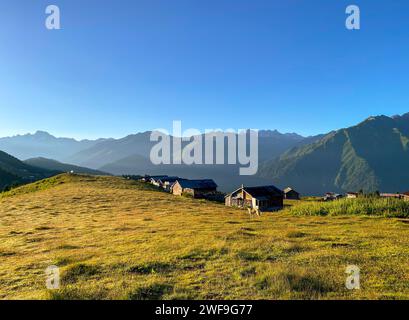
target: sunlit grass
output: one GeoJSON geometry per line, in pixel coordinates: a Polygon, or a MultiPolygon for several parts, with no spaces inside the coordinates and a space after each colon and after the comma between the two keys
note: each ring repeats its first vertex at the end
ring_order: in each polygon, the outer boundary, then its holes
{"type": "Polygon", "coordinates": [[[380,216],[402,218],[409,218],[409,202],[392,198],[385,198],[369,197],[367,198],[347,199],[343,199],[327,202],[305,202],[299,205],[293,206],[289,209],[289,213],[296,215],[329,216],[344,215],[357,215],[380,216]]]}
{"type": "Polygon", "coordinates": [[[30,185],[12,191],[0,198],[0,298],[5,299],[360,299],[409,299],[409,258],[408,219],[348,215],[322,216],[295,216],[293,211],[300,207],[320,205],[314,202],[288,202],[291,207],[280,213],[268,213],[259,218],[250,218],[246,211],[225,207],[219,204],[170,195],[145,185],[119,178],[62,175],[39,183],[42,187],[30,185]],[[45,268],[55,264],[61,268],[61,290],[51,291],[45,289],[45,268]],[[349,291],[345,288],[346,267],[352,264],[361,267],[361,290],[349,291]]]}

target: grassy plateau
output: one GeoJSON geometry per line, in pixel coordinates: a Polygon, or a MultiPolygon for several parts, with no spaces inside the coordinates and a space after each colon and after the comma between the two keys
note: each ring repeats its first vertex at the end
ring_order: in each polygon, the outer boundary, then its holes
{"type": "Polygon", "coordinates": [[[407,205],[402,202],[387,204],[374,200],[346,201],[328,204],[313,201],[287,202],[286,209],[278,213],[267,213],[258,218],[250,218],[246,211],[226,207],[221,204],[175,196],[156,190],[150,186],[116,177],[102,177],[78,175],[61,175],[0,194],[0,299],[409,299],[409,225],[407,205]],[[361,269],[361,290],[351,290],[345,288],[346,267],[354,264],[361,269]],[[61,273],[61,289],[47,291],[45,269],[51,265],[59,266],[61,273]]]}

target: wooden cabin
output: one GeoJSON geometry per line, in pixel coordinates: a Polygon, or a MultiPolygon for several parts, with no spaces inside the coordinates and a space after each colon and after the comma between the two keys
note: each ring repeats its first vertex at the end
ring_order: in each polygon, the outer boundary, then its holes
{"type": "Polygon", "coordinates": [[[409,201],[409,191],[402,193],[403,198],[405,201],[409,201]]]}
{"type": "Polygon", "coordinates": [[[158,183],[160,187],[162,187],[165,191],[170,192],[173,185],[176,181],[181,180],[186,180],[178,177],[165,177],[167,178],[163,178],[159,179],[158,183]]]}
{"type": "Polygon", "coordinates": [[[192,180],[183,180],[181,179],[176,181],[173,185],[171,191],[175,195],[189,195],[195,198],[206,198],[206,196],[217,193],[217,185],[212,179],[192,180]]]}
{"type": "Polygon", "coordinates": [[[262,210],[272,211],[282,209],[283,207],[284,192],[274,186],[246,187],[242,186],[242,187],[236,190],[230,194],[225,197],[225,205],[243,208],[250,208],[262,210]]]}
{"type": "Polygon", "coordinates": [[[338,200],[343,198],[343,195],[342,194],[338,194],[333,192],[327,192],[323,198],[324,201],[331,201],[338,200]]]}
{"type": "Polygon", "coordinates": [[[140,178],[138,180],[141,182],[152,183],[157,181],[155,180],[159,180],[157,179],[168,177],[167,175],[160,175],[156,176],[144,175],[145,176],[140,176],[140,178]]]}
{"type": "Polygon", "coordinates": [[[162,186],[160,184],[161,179],[165,179],[169,177],[167,175],[163,175],[161,176],[150,176],[149,182],[153,185],[157,186],[158,187],[162,186]]]}
{"type": "Polygon", "coordinates": [[[385,198],[391,198],[400,199],[404,199],[404,194],[396,193],[382,193],[381,192],[380,197],[385,198]]]}
{"type": "Polygon", "coordinates": [[[360,193],[352,192],[347,192],[346,194],[346,198],[349,199],[354,199],[358,198],[359,194],[360,193]]]}
{"type": "Polygon", "coordinates": [[[296,191],[290,187],[286,187],[288,188],[284,189],[284,198],[290,200],[300,200],[300,194],[296,191]]]}
{"type": "Polygon", "coordinates": [[[152,178],[148,175],[145,175],[138,180],[141,182],[149,183],[151,179],[152,178]]]}

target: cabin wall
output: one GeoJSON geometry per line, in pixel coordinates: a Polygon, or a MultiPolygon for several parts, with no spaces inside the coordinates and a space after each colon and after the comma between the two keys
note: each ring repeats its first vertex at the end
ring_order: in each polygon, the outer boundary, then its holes
{"type": "Polygon", "coordinates": [[[208,195],[217,192],[217,189],[215,188],[212,188],[208,189],[190,189],[194,193],[192,193],[195,198],[204,198],[208,195]]]}
{"type": "Polygon", "coordinates": [[[227,206],[231,206],[243,208],[248,207],[252,207],[252,197],[248,194],[245,192],[239,191],[233,194],[228,197],[228,201],[226,204],[227,206]]]}
{"type": "Polygon", "coordinates": [[[299,200],[300,198],[299,194],[298,193],[294,191],[291,191],[285,194],[285,198],[291,200],[299,200]]]}
{"type": "Polygon", "coordinates": [[[195,191],[194,189],[187,188],[183,189],[182,195],[183,194],[190,195],[194,197],[195,195],[195,191]]]}
{"type": "Polygon", "coordinates": [[[258,208],[261,210],[266,210],[278,208],[282,208],[283,204],[284,196],[270,196],[264,200],[258,200],[242,190],[240,190],[225,198],[225,206],[231,206],[243,208],[258,208]]]}
{"type": "Polygon", "coordinates": [[[173,186],[172,190],[174,195],[178,195],[181,196],[183,192],[183,190],[179,183],[177,183],[173,186]]]}

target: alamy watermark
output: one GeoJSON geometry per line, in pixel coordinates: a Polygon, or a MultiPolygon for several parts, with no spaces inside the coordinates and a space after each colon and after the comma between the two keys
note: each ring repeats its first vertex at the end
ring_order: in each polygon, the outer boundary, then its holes
{"type": "MultiPolygon", "coordinates": [[[[345,285],[348,290],[361,290],[360,281],[360,268],[355,265],[349,265],[344,272],[348,275],[345,281],[345,285]]],[[[50,290],[56,290],[60,289],[60,268],[54,265],[50,265],[45,271],[46,276],[46,288],[50,290]]]]}
{"type": "Polygon", "coordinates": [[[358,266],[354,265],[351,265],[347,267],[345,273],[349,275],[348,276],[346,279],[345,285],[348,290],[359,290],[360,288],[360,269],[358,266]]]}
{"type": "Polygon", "coordinates": [[[152,148],[150,154],[150,160],[155,165],[221,165],[225,164],[232,165],[242,164],[239,171],[240,175],[255,175],[258,170],[258,130],[253,129],[247,130],[243,129],[236,131],[232,129],[224,131],[207,129],[204,134],[196,129],[189,129],[182,132],[182,126],[181,121],[174,121],[172,136],[166,129],[159,129],[152,132],[150,138],[151,142],[158,142],[152,148]]]}
{"type": "Polygon", "coordinates": [[[47,267],[47,269],[45,270],[46,278],[46,288],[50,290],[55,290],[60,289],[60,272],[59,267],[58,267],[54,265],[47,267]]]}
{"type": "Polygon", "coordinates": [[[349,5],[346,9],[346,13],[348,16],[346,20],[345,25],[348,30],[360,30],[361,26],[360,19],[360,8],[356,5],[349,5]]]}
{"type": "MultiPolygon", "coordinates": [[[[47,15],[45,22],[45,25],[48,30],[57,30],[61,29],[61,19],[60,8],[56,5],[48,5],[45,10],[45,12],[47,15]]],[[[360,30],[361,26],[361,12],[359,6],[355,5],[349,5],[344,12],[348,15],[345,22],[345,27],[349,30],[360,30]]]]}
{"type": "Polygon", "coordinates": [[[45,21],[45,25],[48,30],[57,30],[61,29],[61,23],[60,10],[58,6],[54,5],[50,5],[46,7],[45,12],[48,16],[47,16],[45,21]]]}

